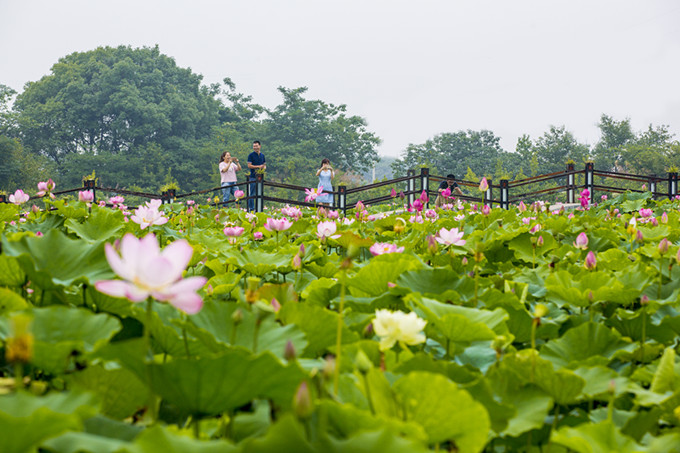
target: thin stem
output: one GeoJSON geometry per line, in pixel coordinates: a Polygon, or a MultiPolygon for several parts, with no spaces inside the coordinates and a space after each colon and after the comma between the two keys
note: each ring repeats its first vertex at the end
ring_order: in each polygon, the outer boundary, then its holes
{"type": "Polygon", "coordinates": [[[23,365],[20,361],[16,361],[14,365],[15,375],[15,390],[18,390],[23,388],[24,387],[23,380],[23,365]]]}
{"type": "Polygon", "coordinates": [[[345,286],[346,274],[344,270],[341,276],[341,296],[338,311],[338,320],[336,334],[336,352],[334,380],[334,393],[337,397],[339,388],[339,377],[341,361],[342,328],[343,324],[343,316],[345,296],[345,286]]]}
{"type": "MultiPolygon", "coordinates": [[[[146,316],[146,322],[144,325],[143,333],[147,362],[150,354],[151,362],[153,362],[153,354],[150,336],[150,328],[152,320],[152,314],[153,310],[152,307],[153,301],[150,297],[147,299],[146,316]]],[[[148,394],[148,408],[151,419],[151,423],[155,425],[156,419],[155,398],[152,389],[152,380],[150,363],[146,363],[146,374],[149,393],[148,394]]]]}
{"type": "Polygon", "coordinates": [[[375,409],[373,404],[372,397],[370,389],[370,386],[366,374],[363,374],[364,385],[366,390],[366,395],[371,413],[374,415],[376,415],[375,409]]]}

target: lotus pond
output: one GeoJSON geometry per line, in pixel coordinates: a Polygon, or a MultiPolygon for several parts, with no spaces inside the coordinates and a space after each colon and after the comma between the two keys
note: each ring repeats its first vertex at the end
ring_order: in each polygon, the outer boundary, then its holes
{"type": "Polygon", "coordinates": [[[589,207],[553,212],[541,203],[506,210],[456,203],[432,211],[417,204],[411,213],[396,206],[358,207],[346,218],[333,211],[286,207],[255,214],[193,202],[160,205],[154,201],[130,213],[121,197],[96,205],[86,196],[78,200],[44,200],[47,210],[31,209],[30,204],[0,204],[0,452],[47,452],[481,452],[680,452],[680,361],[677,356],[680,331],[680,201],[653,201],[648,194],[623,194],[589,207]]]}

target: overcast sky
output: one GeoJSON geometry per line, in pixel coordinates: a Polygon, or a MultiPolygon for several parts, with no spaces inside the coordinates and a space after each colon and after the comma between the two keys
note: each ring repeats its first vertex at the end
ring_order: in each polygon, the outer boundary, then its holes
{"type": "Polygon", "coordinates": [[[348,106],[348,112],[366,118],[369,129],[382,139],[380,155],[396,156],[410,143],[421,143],[439,133],[486,129],[495,132],[505,150],[514,150],[517,137],[526,133],[537,139],[552,125],[564,125],[581,141],[593,145],[599,137],[596,125],[602,112],[621,120],[629,117],[635,130],[666,123],[678,139],[680,127],[680,0],[573,0],[563,1],[541,0],[348,0],[336,1],[314,0],[117,0],[0,0],[0,82],[21,92],[24,83],[40,79],[62,55],[108,45],[159,46],[162,53],[174,57],[178,65],[203,75],[205,84],[231,77],[239,91],[253,96],[254,101],[271,108],[282,100],[276,87],[309,87],[308,97],[348,106]]]}

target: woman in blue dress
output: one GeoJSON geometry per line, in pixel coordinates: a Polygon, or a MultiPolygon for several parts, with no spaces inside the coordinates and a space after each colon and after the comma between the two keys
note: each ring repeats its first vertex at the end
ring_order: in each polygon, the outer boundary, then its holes
{"type": "Polygon", "coordinates": [[[330,164],[330,160],[328,158],[324,158],[321,163],[321,168],[315,173],[319,178],[318,188],[323,188],[323,192],[316,199],[316,203],[323,204],[332,205],[333,201],[333,195],[330,193],[326,193],[333,190],[332,185],[332,179],[334,176],[334,171],[330,164]]]}

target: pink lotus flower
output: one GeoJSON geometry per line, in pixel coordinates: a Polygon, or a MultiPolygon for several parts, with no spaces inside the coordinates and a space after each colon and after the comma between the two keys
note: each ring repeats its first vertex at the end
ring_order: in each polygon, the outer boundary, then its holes
{"type": "Polygon", "coordinates": [[[17,190],[16,190],[14,194],[10,194],[9,197],[9,201],[14,204],[19,205],[27,202],[30,198],[30,196],[22,191],[21,189],[17,190]]]}
{"type": "Polygon", "coordinates": [[[424,190],[423,190],[419,198],[419,199],[423,205],[429,201],[429,198],[426,191],[424,190]]]}
{"type": "Polygon", "coordinates": [[[361,212],[365,210],[365,207],[362,201],[358,201],[356,204],[355,209],[356,211],[361,212]]]}
{"type": "Polygon", "coordinates": [[[486,192],[488,189],[488,182],[486,178],[487,177],[483,177],[480,182],[479,189],[482,192],[486,192]]]}
{"type": "Polygon", "coordinates": [[[245,195],[244,191],[240,190],[235,190],[233,194],[236,200],[239,200],[245,197],[245,195]]]}
{"type": "Polygon", "coordinates": [[[108,202],[115,206],[122,204],[124,201],[124,197],[120,196],[114,196],[109,198],[108,202]]]}
{"type": "Polygon", "coordinates": [[[88,190],[84,191],[79,191],[78,194],[78,200],[82,202],[90,203],[94,201],[94,195],[92,191],[91,190],[88,190]]]}
{"type": "Polygon", "coordinates": [[[264,226],[268,231],[284,231],[288,229],[292,226],[292,222],[291,222],[284,217],[280,219],[268,218],[264,226]]]}
{"type": "Polygon", "coordinates": [[[307,195],[305,198],[305,202],[310,202],[315,200],[321,193],[323,189],[322,185],[319,188],[315,189],[305,189],[305,194],[307,195]]]}
{"type": "Polygon", "coordinates": [[[533,234],[541,230],[541,224],[537,223],[528,231],[532,234],[533,234]]]}
{"type": "Polygon", "coordinates": [[[666,212],[664,211],[662,214],[660,222],[663,224],[667,224],[668,222],[668,216],[666,212]]]}
{"type": "Polygon", "coordinates": [[[35,234],[36,237],[43,237],[43,233],[39,231],[38,230],[35,234]]]}
{"type": "Polygon", "coordinates": [[[586,269],[591,270],[595,269],[597,264],[596,256],[595,256],[594,252],[590,251],[587,255],[586,258],[585,263],[584,265],[586,269]]]}
{"type": "Polygon", "coordinates": [[[234,238],[238,237],[242,235],[244,231],[243,227],[236,226],[230,227],[225,227],[223,231],[223,232],[227,237],[234,238]]]}
{"type": "Polygon", "coordinates": [[[193,249],[186,240],[177,240],[161,251],[157,239],[152,233],[140,239],[131,234],[126,234],[120,244],[120,255],[111,244],[106,244],[105,251],[110,267],[124,280],[103,280],[95,283],[96,290],[114,297],[126,298],[133,302],[141,302],[150,297],[162,302],[166,302],[189,314],[195,314],[201,310],[203,302],[200,296],[196,293],[208,280],[204,277],[191,277],[183,279],[182,274],[193,254],[193,249]]]}
{"type": "Polygon", "coordinates": [[[438,216],[437,212],[433,209],[427,209],[429,210],[425,211],[425,217],[429,219],[435,220],[439,217],[438,216]]]}
{"type": "Polygon", "coordinates": [[[152,200],[136,209],[133,216],[130,217],[132,221],[140,225],[142,230],[151,225],[162,225],[168,222],[168,219],[164,216],[164,212],[158,210],[163,201],[156,199],[158,200],[152,200]]]}
{"type": "Polygon", "coordinates": [[[393,198],[395,198],[397,195],[395,188],[392,188],[391,191],[390,196],[393,198]]]}
{"type": "Polygon", "coordinates": [[[577,237],[574,243],[573,242],[574,247],[578,248],[579,249],[586,250],[589,242],[587,235],[583,232],[581,232],[577,237]]]}
{"type": "Polygon", "coordinates": [[[446,246],[452,245],[457,246],[461,246],[465,245],[466,241],[462,239],[464,232],[459,230],[455,228],[448,230],[446,228],[442,228],[437,234],[436,241],[446,246]]]}
{"type": "Polygon", "coordinates": [[[589,202],[590,192],[586,189],[581,192],[579,199],[580,203],[583,208],[585,208],[588,206],[589,202]]]}
{"type": "Polygon", "coordinates": [[[339,218],[339,212],[336,210],[329,210],[327,214],[328,219],[334,220],[339,218]]]}
{"type": "Polygon", "coordinates": [[[422,211],[424,207],[423,203],[420,199],[416,199],[412,204],[410,210],[409,208],[409,212],[411,212],[415,211],[420,212],[422,211]]]}
{"type": "Polygon", "coordinates": [[[651,209],[647,209],[643,208],[639,210],[639,213],[641,217],[646,218],[651,217],[653,214],[653,210],[651,209]]]}
{"type": "Polygon", "coordinates": [[[395,253],[400,253],[404,251],[404,247],[397,247],[396,244],[384,243],[375,242],[369,249],[370,253],[375,256],[384,254],[395,253]]]}
{"type": "Polygon", "coordinates": [[[441,192],[441,196],[446,199],[450,198],[451,196],[451,189],[448,187],[441,192]]]}
{"type": "Polygon", "coordinates": [[[488,216],[490,214],[491,210],[490,206],[485,204],[482,208],[482,213],[484,216],[488,216]]]}
{"type": "Polygon", "coordinates": [[[38,186],[38,190],[39,190],[36,195],[40,197],[42,197],[48,194],[49,194],[50,198],[54,199],[56,197],[50,192],[54,190],[54,188],[57,186],[51,178],[48,181],[44,182],[39,182],[37,186],[38,186]]]}
{"type": "Polygon", "coordinates": [[[317,234],[316,232],[318,238],[323,241],[327,238],[337,239],[341,235],[336,235],[337,227],[336,223],[333,221],[328,221],[324,222],[320,222],[317,226],[317,234]]]}
{"type": "Polygon", "coordinates": [[[254,240],[262,240],[263,238],[263,233],[261,232],[254,232],[253,235],[254,240]]]}

